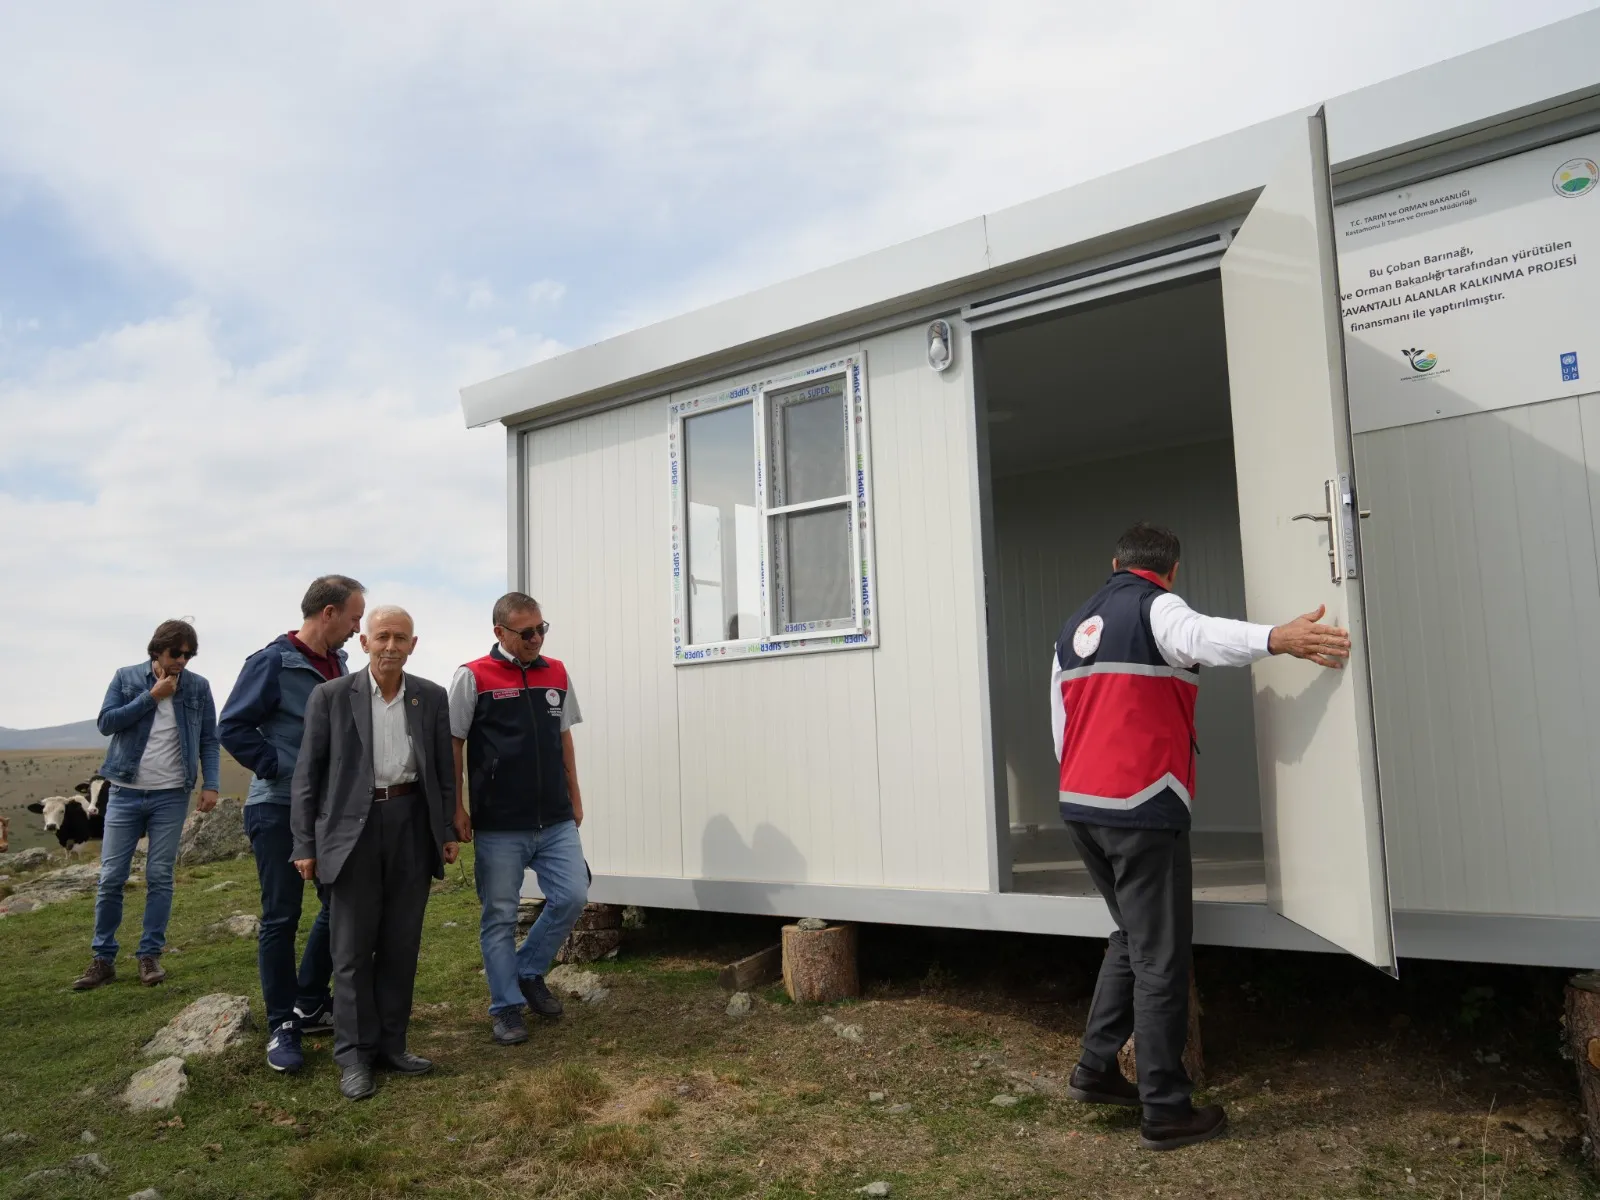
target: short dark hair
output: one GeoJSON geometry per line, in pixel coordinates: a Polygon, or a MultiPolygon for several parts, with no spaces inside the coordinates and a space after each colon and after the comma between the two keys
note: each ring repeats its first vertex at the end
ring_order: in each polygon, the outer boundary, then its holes
{"type": "Polygon", "coordinates": [[[508,623],[514,613],[530,610],[541,610],[537,600],[523,592],[513,591],[505,594],[496,601],[492,611],[492,620],[495,627],[508,627],[508,623]]]}
{"type": "Polygon", "coordinates": [[[330,606],[341,609],[353,594],[365,594],[365,587],[354,579],[347,576],[334,574],[320,577],[314,580],[306,592],[301,605],[302,616],[308,620],[330,606]]]}
{"type": "Polygon", "coordinates": [[[1163,576],[1169,574],[1179,560],[1181,549],[1179,538],[1168,529],[1141,522],[1124,531],[1118,540],[1114,554],[1120,570],[1147,570],[1163,576]]]}
{"type": "Polygon", "coordinates": [[[148,644],[148,654],[153,659],[158,657],[164,652],[172,652],[180,650],[198,651],[198,641],[195,629],[189,622],[177,619],[163,621],[157,627],[148,644]]]}

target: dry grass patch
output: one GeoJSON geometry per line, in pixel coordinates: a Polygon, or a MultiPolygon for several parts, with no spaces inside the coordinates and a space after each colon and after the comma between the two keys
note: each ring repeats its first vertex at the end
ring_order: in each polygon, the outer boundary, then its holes
{"type": "Polygon", "coordinates": [[[307,1185],[326,1185],[382,1171],[389,1165],[392,1157],[389,1151],[374,1146],[352,1143],[323,1141],[299,1147],[289,1157],[290,1172],[307,1185]]]}
{"type": "Polygon", "coordinates": [[[655,1143],[652,1136],[631,1125],[614,1124],[582,1128],[574,1135],[562,1155],[570,1161],[593,1167],[617,1167],[638,1165],[655,1155],[655,1143]]]}
{"type": "Polygon", "coordinates": [[[587,1114],[610,1097],[612,1089],[594,1069],[578,1064],[566,1063],[537,1072],[517,1081],[508,1088],[501,1102],[502,1114],[508,1125],[538,1134],[566,1128],[581,1122],[587,1114]]]}

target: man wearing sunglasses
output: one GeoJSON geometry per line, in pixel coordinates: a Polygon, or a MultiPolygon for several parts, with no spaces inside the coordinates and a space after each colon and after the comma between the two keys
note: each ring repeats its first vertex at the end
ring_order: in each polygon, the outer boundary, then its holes
{"type": "Polygon", "coordinates": [[[527,1041],[524,1005],[543,1016],[559,1017],[563,1007],[546,985],[544,975],[587,903],[588,875],[578,831],[583,812],[570,730],[582,717],[564,664],[541,654],[548,627],[534,598],[514,591],[496,601],[492,616],[497,643],[486,656],[458,668],[449,692],[457,802],[456,827],[461,841],[476,841],[475,876],[481,907],[480,942],[489,989],[493,1039],[504,1046],[527,1041]],[[547,903],[519,949],[515,942],[516,916],[524,875],[531,868],[547,903]],[[461,785],[464,758],[467,771],[465,787],[461,785]]]}
{"type": "Polygon", "coordinates": [[[214,703],[208,681],[186,668],[197,652],[197,634],[186,620],[161,622],[148,644],[146,661],[117,670],[96,721],[100,732],[112,738],[100,773],[111,785],[106,804],[91,964],[72,988],[87,991],[114,980],[125,885],[137,842],[147,836],[146,889],[142,934],[137,951],[141,984],[153,987],[167,976],[160,963],[172,903],[175,861],[191,794],[201,773],[204,783],[198,810],[208,813],[218,802],[220,753],[214,703]]]}

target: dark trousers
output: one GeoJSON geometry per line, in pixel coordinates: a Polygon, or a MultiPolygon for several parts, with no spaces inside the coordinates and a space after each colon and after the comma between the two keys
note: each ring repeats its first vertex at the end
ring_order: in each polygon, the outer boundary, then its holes
{"type": "Polygon", "coordinates": [[[256,860],[261,898],[261,923],[258,944],[258,965],[269,1031],[294,1018],[296,1009],[309,1016],[327,1002],[332,969],[329,947],[328,910],[321,886],[316,887],[320,908],[308,936],[297,973],[295,961],[295,944],[301,915],[305,882],[291,861],[292,841],[289,805],[264,802],[245,806],[244,827],[256,860]]]}
{"type": "Polygon", "coordinates": [[[425,909],[430,891],[433,858],[426,803],[420,793],[372,803],[359,838],[327,889],[330,900],[332,954],[337,985],[334,998],[334,1060],[344,1067],[404,1053],[425,909]]]}
{"type": "Polygon", "coordinates": [[[1110,1070],[1130,1035],[1136,1035],[1139,1092],[1146,1116],[1155,1119],[1188,1112],[1193,1086],[1181,1062],[1186,1041],[1193,924],[1191,855],[1188,830],[1123,829],[1068,821],[1067,826],[1092,879],[1105,900],[1116,926],[1098,977],[1083,1040],[1082,1064],[1094,1070],[1110,1070]]]}

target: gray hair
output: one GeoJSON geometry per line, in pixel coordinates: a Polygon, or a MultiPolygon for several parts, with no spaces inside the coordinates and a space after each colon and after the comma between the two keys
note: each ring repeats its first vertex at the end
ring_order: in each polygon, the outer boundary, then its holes
{"type": "Polygon", "coordinates": [[[378,621],[384,618],[396,616],[403,617],[415,633],[415,622],[407,610],[400,606],[392,604],[382,604],[369,609],[365,614],[366,626],[368,633],[372,631],[378,621]]]}

